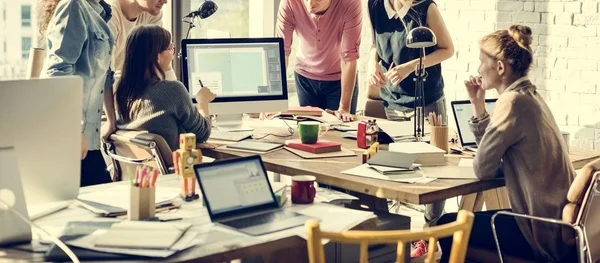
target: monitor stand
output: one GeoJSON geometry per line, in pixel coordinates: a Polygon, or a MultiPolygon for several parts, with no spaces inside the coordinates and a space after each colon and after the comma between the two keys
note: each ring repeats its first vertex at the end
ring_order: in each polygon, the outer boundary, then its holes
{"type": "Polygon", "coordinates": [[[222,115],[220,114],[216,116],[216,129],[220,131],[228,131],[232,132],[239,131],[253,131],[254,128],[244,125],[243,124],[243,114],[224,114],[222,115]]]}

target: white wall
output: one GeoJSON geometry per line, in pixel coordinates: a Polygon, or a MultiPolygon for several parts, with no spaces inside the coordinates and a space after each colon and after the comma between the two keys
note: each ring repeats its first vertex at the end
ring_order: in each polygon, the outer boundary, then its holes
{"type": "MultiPolygon", "coordinates": [[[[478,40],[486,34],[498,29],[505,29],[513,23],[521,23],[532,28],[534,35],[533,45],[535,64],[529,76],[552,110],[561,129],[571,132],[571,145],[600,150],[600,71],[600,42],[599,27],[600,23],[599,2],[595,0],[532,1],[460,0],[436,0],[454,42],[456,52],[452,58],[442,64],[446,95],[449,102],[458,99],[468,99],[462,82],[470,75],[476,74],[479,63],[478,40]]],[[[359,62],[362,106],[366,95],[366,59],[371,41],[371,31],[364,22],[361,50],[361,58],[359,62]]],[[[365,10],[363,20],[367,23],[367,14],[365,10]]],[[[495,97],[495,93],[488,96],[495,97]]],[[[364,6],[366,11],[366,0],[364,6]]]]}

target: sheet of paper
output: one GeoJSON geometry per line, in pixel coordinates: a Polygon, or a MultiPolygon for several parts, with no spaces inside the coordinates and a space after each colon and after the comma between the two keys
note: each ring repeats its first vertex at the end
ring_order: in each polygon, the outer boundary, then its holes
{"type": "MultiPolygon", "coordinates": [[[[78,197],[80,199],[94,202],[121,208],[128,209],[129,204],[130,190],[130,185],[118,185],[102,191],[97,191],[90,193],[83,194],[78,197]]],[[[173,199],[179,197],[180,189],[176,188],[156,187],[156,193],[155,202],[158,203],[173,199]]]]}
{"type": "Polygon", "coordinates": [[[198,233],[194,231],[187,231],[169,250],[159,249],[130,249],[114,248],[96,247],[94,244],[99,237],[106,233],[106,229],[96,230],[93,234],[66,242],[68,244],[73,246],[101,252],[114,253],[142,256],[165,258],[170,256],[180,251],[196,245],[198,243],[192,242],[198,233]]]}
{"type": "Polygon", "coordinates": [[[475,174],[473,167],[451,166],[432,166],[430,167],[424,167],[420,168],[423,170],[425,176],[430,178],[447,179],[478,179],[475,174]]]}
{"type": "MultiPolygon", "coordinates": [[[[372,218],[376,218],[376,215],[372,212],[349,209],[333,205],[321,203],[316,203],[296,212],[319,220],[320,228],[322,231],[339,232],[351,229],[356,226],[372,218]]],[[[307,235],[305,227],[296,228],[296,234],[301,237],[307,239],[307,235]]],[[[323,243],[328,243],[325,239],[323,243]]]]}
{"type": "Polygon", "coordinates": [[[209,89],[218,96],[222,94],[223,90],[222,89],[222,79],[221,72],[192,72],[192,78],[193,82],[189,84],[192,87],[190,93],[193,97],[201,88],[199,79],[202,81],[203,85],[209,89]]]}
{"type": "Polygon", "coordinates": [[[323,202],[327,203],[338,200],[358,200],[358,198],[354,196],[338,191],[331,189],[320,187],[318,187],[314,202],[319,203],[323,202]]]}
{"type": "Polygon", "coordinates": [[[423,173],[420,169],[415,171],[414,173],[405,173],[393,175],[384,175],[370,168],[368,164],[364,164],[341,172],[345,174],[364,177],[382,180],[399,182],[406,183],[415,183],[423,177],[423,173]]]}

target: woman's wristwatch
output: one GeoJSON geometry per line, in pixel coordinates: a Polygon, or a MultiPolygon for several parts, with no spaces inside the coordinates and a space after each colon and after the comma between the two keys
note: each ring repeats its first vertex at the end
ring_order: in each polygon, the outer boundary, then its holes
{"type": "Polygon", "coordinates": [[[470,120],[471,123],[477,123],[489,117],[489,115],[487,111],[488,110],[484,110],[484,112],[479,116],[472,116],[470,120]]]}

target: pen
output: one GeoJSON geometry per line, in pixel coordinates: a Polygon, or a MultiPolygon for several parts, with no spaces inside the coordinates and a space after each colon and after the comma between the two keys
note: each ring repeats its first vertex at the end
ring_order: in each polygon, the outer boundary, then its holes
{"type": "Polygon", "coordinates": [[[154,187],[155,185],[155,183],[157,179],[158,174],[158,170],[156,169],[155,168],[152,172],[152,174],[150,178],[149,187],[154,187]]]}
{"type": "Polygon", "coordinates": [[[182,220],[182,218],[171,218],[169,219],[159,219],[160,222],[168,222],[173,221],[182,220]]]}
{"type": "Polygon", "coordinates": [[[199,77],[198,79],[199,83],[201,87],[204,87],[203,83],[199,77]]]}

